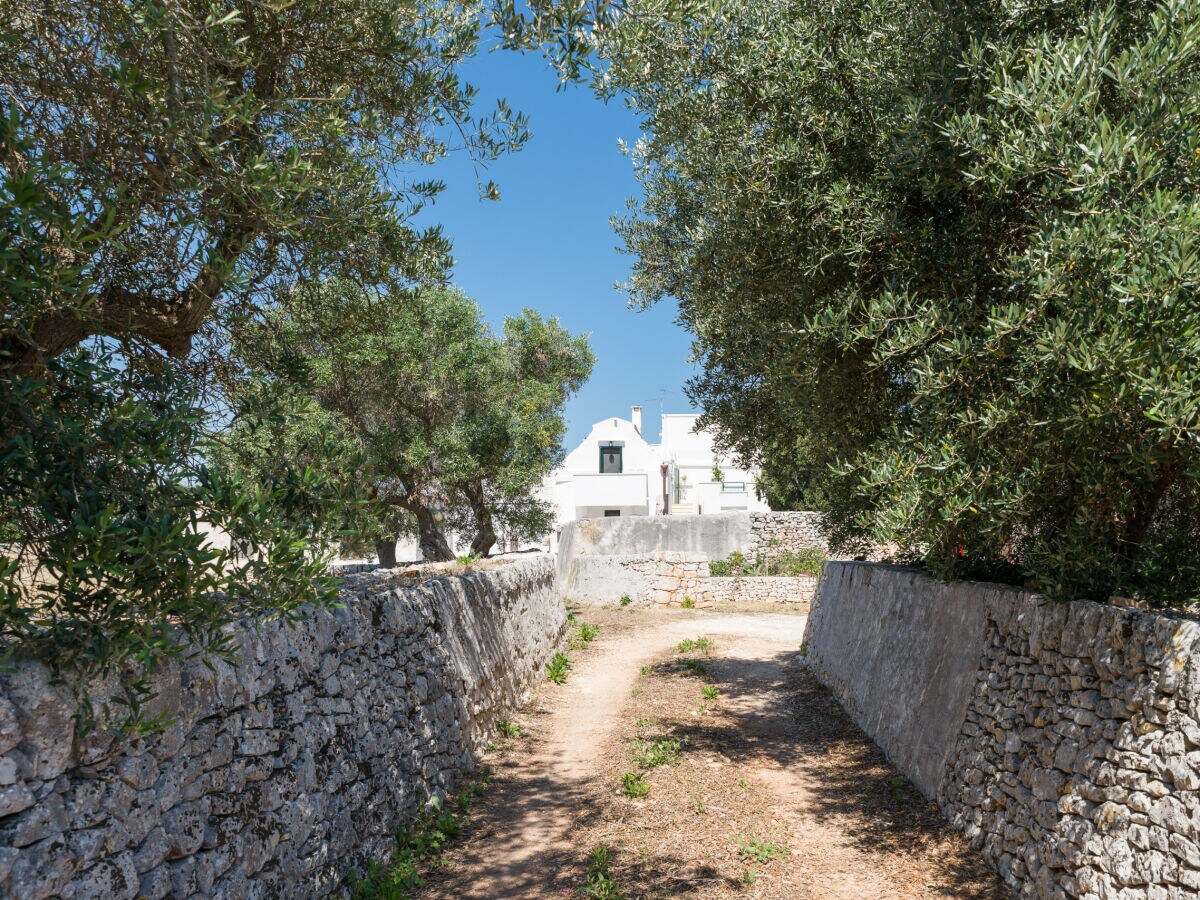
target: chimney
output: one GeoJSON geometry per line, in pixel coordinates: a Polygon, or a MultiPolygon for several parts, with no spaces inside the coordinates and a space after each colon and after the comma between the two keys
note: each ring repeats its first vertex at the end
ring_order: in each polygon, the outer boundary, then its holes
{"type": "Polygon", "coordinates": [[[632,424],[639,435],[642,435],[642,408],[639,404],[632,407],[631,416],[632,424]]]}

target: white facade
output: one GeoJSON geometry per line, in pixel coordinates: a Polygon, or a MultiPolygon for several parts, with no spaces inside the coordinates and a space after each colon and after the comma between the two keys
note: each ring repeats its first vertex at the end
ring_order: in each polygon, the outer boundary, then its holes
{"type": "Polygon", "coordinates": [[[730,458],[717,458],[711,432],[695,430],[698,414],[671,414],[662,416],[661,442],[650,445],[642,435],[642,408],[635,406],[629,419],[614,417],[595,423],[586,439],[565,457],[563,464],[547,480],[546,488],[555,508],[558,526],[576,519],[611,516],[681,514],[702,515],[733,511],[765,511],[770,508],[756,494],[757,470],[738,469],[730,458]]]}

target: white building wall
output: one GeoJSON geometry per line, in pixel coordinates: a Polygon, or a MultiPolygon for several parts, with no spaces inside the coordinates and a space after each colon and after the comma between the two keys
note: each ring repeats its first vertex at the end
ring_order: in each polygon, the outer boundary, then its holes
{"type": "Polygon", "coordinates": [[[726,511],[766,511],[770,508],[755,495],[757,472],[736,468],[731,459],[716,457],[711,432],[695,430],[697,414],[672,414],[662,416],[662,443],[650,445],[641,434],[641,408],[634,406],[630,420],[614,416],[596,423],[584,441],[567,455],[561,467],[547,481],[547,489],[552,491],[557,524],[616,513],[622,516],[663,514],[662,464],[669,466],[667,490],[673,504],[691,513],[714,514],[726,511]],[[601,446],[618,444],[622,449],[622,471],[618,474],[600,473],[601,446]],[[720,466],[722,481],[714,479],[714,465],[720,466]],[[744,485],[744,491],[729,491],[730,486],[744,485]]]}

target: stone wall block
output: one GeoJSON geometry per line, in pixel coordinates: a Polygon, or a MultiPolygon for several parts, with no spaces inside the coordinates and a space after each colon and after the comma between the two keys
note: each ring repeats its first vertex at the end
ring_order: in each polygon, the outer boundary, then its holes
{"type": "Polygon", "coordinates": [[[472,754],[494,735],[494,724],[525,697],[566,632],[565,611],[549,558],[517,561],[462,578],[439,578],[423,587],[388,572],[346,577],[339,610],[321,611],[298,624],[241,622],[232,628],[238,666],[216,663],[215,672],[195,661],[163,671],[163,707],[177,721],[149,740],[75,742],[69,697],[49,683],[44,667],[25,662],[0,684],[0,896],[323,896],[340,890],[347,869],[388,854],[395,832],[432,792],[445,793],[475,763],[472,754]]]}
{"type": "Polygon", "coordinates": [[[900,569],[833,563],[823,571],[807,636],[810,666],[915,784],[923,782],[922,760],[940,761],[936,795],[947,818],[992,862],[1016,895],[1026,897],[1150,898],[1195,896],[1200,890],[1200,734],[1196,705],[1200,626],[1187,618],[1087,603],[1051,605],[1028,591],[969,584],[942,585],[900,569]],[[923,693],[938,681],[920,674],[935,671],[943,681],[961,666],[969,666],[958,725],[950,734],[950,746],[929,741],[931,731],[945,725],[944,707],[929,706],[923,693]],[[987,605],[978,634],[968,628],[940,629],[974,602],[987,605]],[[858,670],[902,665],[914,668],[908,680],[861,676],[858,670]],[[873,638],[875,618],[902,632],[894,640],[873,638]],[[890,703],[888,718],[875,717],[883,699],[890,703]]]}

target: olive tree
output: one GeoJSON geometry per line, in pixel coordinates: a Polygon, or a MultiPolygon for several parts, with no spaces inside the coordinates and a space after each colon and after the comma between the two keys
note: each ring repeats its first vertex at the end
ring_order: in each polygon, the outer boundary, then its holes
{"type": "Polygon", "coordinates": [[[1166,602],[1194,599],[1200,586],[1200,565],[1191,551],[1200,535],[1200,345],[1200,134],[1191,126],[1200,110],[1200,8],[1185,0],[1125,4],[1055,3],[737,2],[715,6],[662,0],[591,6],[589,52],[598,91],[625,98],[644,121],[645,136],[631,151],[646,196],[616,227],[635,261],[629,290],[636,304],[676,297],[705,369],[690,389],[729,446],[767,465],[776,481],[824,504],[835,539],[844,547],[883,541],[940,572],[1030,581],[1057,598],[1136,593],[1166,602]]]}
{"type": "Polygon", "coordinates": [[[284,303],[236,329],[235,346],[245,368],[232,387],[235,392],[274,393],[295,414],[267,423],[244,419],[223,439],[225,464],[269,484],[283,448],[295,448],[331,481],[341,483],[344,502],[334,504],[354,539],[373,542],[383,565],[395,564],[395,542],[400,533],[415,531],[426,560],[454,559],[447,530],[472,533],[471,551],[484,555],[495,545],[500,529],[521,537],[542,536],[550,526],[550,511],[537,494],[542,479],[562,456],[563,404],[590,374],[592,359],[586,340],[529,311],[506,321],[502,338],[491,331],[473,300],[454,288],[368,290],[344,280],[303,286],[304,301],[284,303]],[[319,455],[302,448],[321,446],[319,455]]]}

